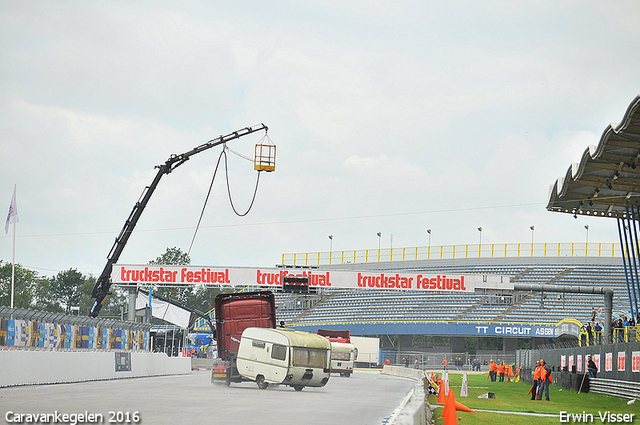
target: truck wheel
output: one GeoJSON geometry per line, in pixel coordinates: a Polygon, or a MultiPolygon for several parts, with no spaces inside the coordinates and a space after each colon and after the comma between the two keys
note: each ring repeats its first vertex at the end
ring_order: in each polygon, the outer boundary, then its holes
{"type": "Polygon", "coordinates": [[[229,369],[228,367],[226,376],[225,381],[226,386],[230,386],[231,384],[230,367],[229,369]]]}
{"type": "Polygon", "coordinates": [[[294,389],[297,391],[303,391],[301,390],[305,387],[303,386],[301,386],[297,385],[298,386],[294,386],[294,389]]]}
{"type": "Polygon", "coordinates": [[[260,375],[259,374],[256,378],[256,382],[259,388],[262,389],[266,389],[268,386],[269,385],[265,380],[264,376],[260,375]]]}

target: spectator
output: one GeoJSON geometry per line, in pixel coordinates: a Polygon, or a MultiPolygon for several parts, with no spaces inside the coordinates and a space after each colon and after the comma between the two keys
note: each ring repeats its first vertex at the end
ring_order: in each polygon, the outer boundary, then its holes
{"type": "Polygon", "coordinates": [[[588,323],[586,329],[588,345],[593,345],[594,343],[593,331],[591,325],[591,323],[588,323]]]}
{"type": "Polygon", "coordinates": [[[597,374],[597,368],[595,362],[593,361],[591,356],[588,356],[588,360],[587,367],[589,373],[589,377],[592,378],[596,378],[597,374]]]}
{"type": "Polygon", "coordinates": [[[580,339],[580,346],[584,346],[587,345],[587,334],[585,325],[583,324],[580,329],[579,335],[580,339]]]}
{"type": "Polygon", "coordinates": [[[504,382],[504,378],[506,370],[506,366],[505,366],[504,362],[501,362],[499,366],[498,364],[497,371],[498,372],[500,377],[499,380],[500,382],[504,382]]]}
{"type": "Polygon", "coordinates": [[[541,373],[540,377],[541,385],[540,389],[538,393],[538,400],[541,400],[543,391],[544,391],[546,401],[550,401],[549,396],[549,387],[552,381],[551,370],[547,366],[544,360],[542,358],[541,363],[541,373]]]}
{"type": "Polygon", "coordinates": [[[408,368],[409,366],[409,357],[407,357],[404,359],[405,367],[408,368]]]}
{"type": "Polygon", "coordinates": [[[418,361],[417,356],[414,362],[414,369],[418,369],[419,365],[418,366],[418,361]]]}
{"type": "Polygon", "coordinates": [[[540,361],[537,361],[535,370],[534,371],[532,388],[531,389],[531,393],[532,395],[531,400],[536,400],[539,389],[538,389],[540,381],[540,367],[541,369],[540,361]]]}

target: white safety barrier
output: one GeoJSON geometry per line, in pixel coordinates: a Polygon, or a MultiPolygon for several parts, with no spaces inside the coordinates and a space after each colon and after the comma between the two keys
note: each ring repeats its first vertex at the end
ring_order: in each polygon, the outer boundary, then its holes
{"type": "Polygon", "coordinates": [[[425,376],[422,370],[415,369],[397,366],[384,365],[382,373],[397,376],[402,376],[410,378],[416,381],[413,389],[401,410],[397,415],[390,423],[398,425],[423,425],[430,424],[432,419],[432,412],[426,400],[425,385],[425,376]]]}
{"type": "Polygon", "coordinates": [[[183,374],[191,373],[191,358],[168,357],[163,353],[108,351],[48,351],[11,349],[9,350],[0,350],[0,364],[2,368],[0,375],[0,387],[42,384],[64,383],[152,376],[183,374]]]}

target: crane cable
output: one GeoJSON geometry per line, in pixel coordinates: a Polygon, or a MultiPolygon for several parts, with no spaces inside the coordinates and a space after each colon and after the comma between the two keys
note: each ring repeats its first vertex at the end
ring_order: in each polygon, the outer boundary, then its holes
{"type": "Polygon", "coordinates": [[[260,171],[258,171],[255,188],[251,202],[247,210],[243,213],[239,213],[236,209],[233,202],[231,194],[229,180],[226,151],[223,151],[225,160],[225,169],[227,188],[230,203],[232,208],[236,215],[243,217],[247,215],[251,210],[255,200],[259,184],[260,176],[260,171]]]}
{"type": "MultiPolygon", "coordinates": [[[[201,223],[210,195],[222,157],[224,156],[225,162],[225,173],[227,186],[227,190],[231,206],[235,214],[241,217],[246,216],[252,208],[256,197],[260,176],[260,170],[258,173],[254,193],[250,204],[246,212],[242,213],[242,214],[237,211],[234,205],[231,194],[229,180],[227,158],[226,150],[230,150],[225,143],[216,164],[216,166],[213,175],[198,222],[187,253],[188,256],[191,250],[201,223]]],[[[245,159],[249,160],[251,159],[231,150],[231,152],[245,159]]]]}

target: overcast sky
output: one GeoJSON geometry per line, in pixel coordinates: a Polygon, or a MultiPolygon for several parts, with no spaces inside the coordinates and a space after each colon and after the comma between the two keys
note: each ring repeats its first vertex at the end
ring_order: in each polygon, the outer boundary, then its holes
{"type": "MultiPolygon", "coordinates": [[[[549,188],[591,144],[597,144],[607,124],[620,121],[629,104],[640,91],[640,2],[630,1],[288,1],[0,1],[0,210],[5,218],[15,183],[19,216],[15,261],[48,276],[70,268],[99,276],[114,241],[143,190],[156,174],[155,166],[206,141],[244,127],[264,123],[277,150],[276,172],[262,174],[254,207],[246,217],[237,217],[231,210],[222,173],[218,176],[191,253],[192,264],[227,266],[275,266],[283,253],[329,251],[333,235],[333,250],[377,248],[379,240],[383,248],[425,246],[431,229],[431,245],[478,244],[482,226],[482,243],[529,243],[535,225],[534,242],[586,242],[585,225],[589,225],[589,242],[617,242],[616,220],[546,212],[549,188]]],[[[147,263],[170,247],[189,248],[221,147],[199,154],[163,178],[122,255],[119,263],[147,263]]],[[[256,179],[251,163],[231,154],[228,171],[236,208],[245,210],[251,199],[256,179]]],[[[230,142],[229,148],[251,157],[262,132],[230,142]]],[[[12,230],[0,237],[0,260],[11,262],[12,230]]]]}

